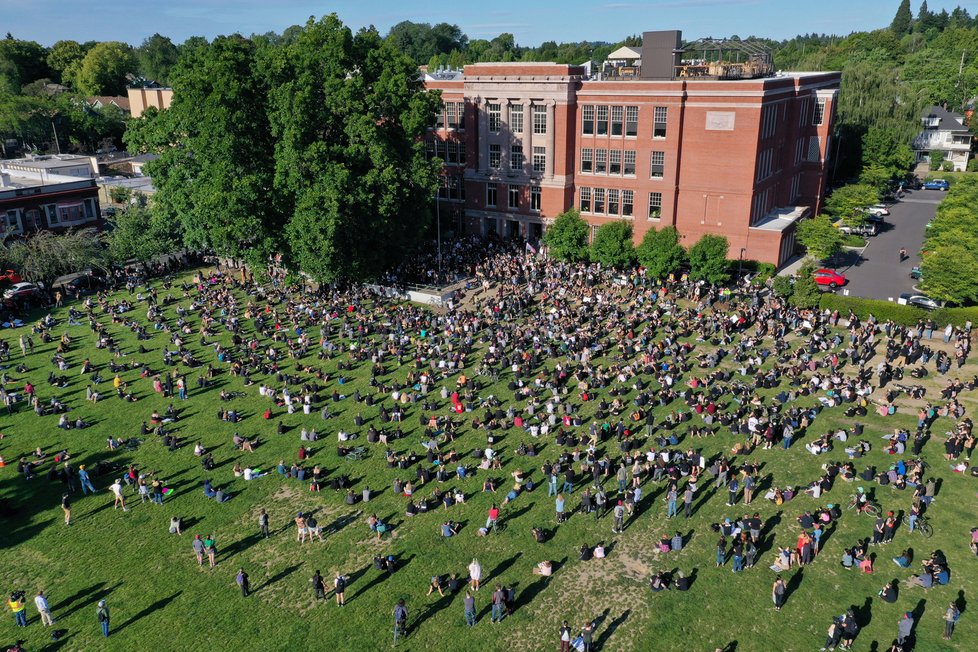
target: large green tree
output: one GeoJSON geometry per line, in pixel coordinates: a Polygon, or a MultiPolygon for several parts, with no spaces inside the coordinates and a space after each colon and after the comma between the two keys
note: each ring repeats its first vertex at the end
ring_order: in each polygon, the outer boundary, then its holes
{"type": "Polygon", "coordinates": [[[686,253],[679,243],[679,234],[674,226],[667,226],[661,229],[649,229],[643,237],[642,241],[636,250],[638,261],[645,269],[648,276],[655,279],[660,279],[677,270],[685,259],[686,253]]]}
{"type": "Polygon", "coordinates": [[[262,267],[268,255],[277,250],[284,225],[284,199],[274,192],[274,169],[268,157],[275,149],[267,116],[267,85],[257,69],[257,49],[253,43],[239,36],[219,37],[211,43],[188,49],[170,74],[175,91],[172,107],[161,112],[151,110],[138,120],[132,121],[126,135],[127,146],[134,151],[153,151],[161,157],[146,166],[157,190],[154,203],[155,218],[181,225],[184,243],[194,249],[210,248],[223,255],[245,258],[262,267]]]}
{"type": "Polygon", "coordinates": [[[123,42],[107,41],[98,44],[87,53],[78,67],[73,80],[73,86],[77,91],[86,95],[125,95],[129,76],[135,73],[137,69],[136,60],[131,47],[123,42]]]}
{"type": "Polygon", "coordinates": [[[849,226],[858,226],[866,222],[865,209],[880,201],[878,189],[866,184],[850,184],[837,189],[832,194],[826,201],[825,206],[827,212],[834,217],[841,220],[849,226]]]}
{"type": "Polygon", "coordinates": [[[703,280],[713,284],[720,284],[726,282],[729,278],[729,264],[727,258],[729,243],[725,237],[717,235],[708,234],[702,236],[696,243],[689,248],[688,255],[690,267],[690,278],[695,281],[703,280]]]}
{"type": "Polygon", "coordinates": [[[34,282],[41,282],[49,287],[59,276],[83,270],[89,267],[104,267],[106,260],[102,234],[92,229],[68,230],[61,233],[44,230],[28,238],[17,240],[8,246],[7,256],[24,277],[34,282]]]}
{"type": "Polygon", "coordinates": [[[146,264],[158,256],[172,252],[178,247],[177,234],[172,223],[167,220],[154,219],[152,208],[135,205],[127,207],[115,215],[111,222],[112,228],[106,237],[110,258],[114,262],[123,264],[131,260],[146,264]]]}
{"type": "Polygon", "coordinates": [[[913,18],[910,5],[910,0],[902,0],[890,26],[891,31],[900,36],[902,36],[909,33],[912,25],[913,18]]]}
{"type": "Polygon", "coordinates": [[[9,35],[0,41],[0,92],[19,93],[21,87],[34,81],[51,77],[51,72],[47,62],[47,50],[39,44],[33,41],[18,40],[9,35]]]}
{"type": "Polygon", "coordinates": [[[145,39],[141,45],[136,51],[139,73],[146,79],[156,81],[163,84],[168,83],[169,73],[176,64],[179,54],[178,49],[173,43],[170,38],[157,33],[145,39]]]}
{"type": "Polygon", "coordinates": [[[550,256],[556,259],[566,261],[580,261],[587,260],[589,256],[588,244],[589,226],[576,209],[573,208],[558,215],[554,221],[547,229],[543,236],[543,242],[547,246],[550,256]]]}
{"type": "Polygon", "coordinates": [[[632,265],[635,260],[635,251],[632,241],[632,227],[629,222],[621,221],[615,221],[604,224],[598,228],[591,246],[590,254],[591,260],[597,262],[606,267],[621,268],[632,265]]]}
{"type": "Polygon", "coordinates": [[[441,105],[440,94],[425,91],[413,62],[371,29],[352,34],[334,14],[317,21],[310,20],[292,44],[265,52],[264,67],[267,73],[270,130],[274,140],[274,193],[277,204],[289,214],[285,231],[290,255],[300,268],[321,282],[370,278],[406,257],[422,240],[431,221],[432,201],[437,186],[438,162],[426,160],[422,138],[441,105]]]}
{"type": "Polygon", "coordinates": [[[85,51],[79,42],[72,40],[59,40],[51,48],[47,56],[47,62],[56,80],[61,81],[66,80],[70,82],[77,73],[78,68],[85,55],[85,51]]]}
{"type": "Polygon", "coordinates": [[[823,261],[830,258],[841,250],[843,243],[843,234],[833,224],[830,218],[824,214],[812,219],[802,221],[797,228],[798,241],[806,248],[809,254],[816,260],[823,261]]]}

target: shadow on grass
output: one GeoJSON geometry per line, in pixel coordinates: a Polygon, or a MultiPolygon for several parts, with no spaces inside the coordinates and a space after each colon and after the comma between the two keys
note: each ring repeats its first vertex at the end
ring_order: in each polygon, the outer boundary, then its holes
{"type": "Polygon", "coordinates": [[[274,584],[279,581],[290,575],[301,568],[302,564],[295,564],[285,568],[280,571],[255,588],[253,592],[256,592],[274,584]]]}
{"type": "Polygon", "coordinates": [[[602,631],[595,641],[595,649],[604,649],[607,642],[614,634],[617,629],[630,617],[631,609],[627,609],[609,623],[608,627],[602,631]]]}
{"type": "Polygon", "coordinates": [[[113,630],[113,633],[117,633],[123,630],[130,625],[155,612],[163,609],[172,601],[182,594],[182,589],[168,597],[156,601],[148,606],[125,621],[118,627],[113,630]]]}

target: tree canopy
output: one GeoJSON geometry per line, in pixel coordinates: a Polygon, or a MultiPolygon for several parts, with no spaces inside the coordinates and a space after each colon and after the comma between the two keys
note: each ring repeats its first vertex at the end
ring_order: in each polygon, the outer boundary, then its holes
{"type": "Polygon", "coordinates": [[[864,184],[851,184],[836,189],[825,203],[826,211],[832,216],[843,221],[848,226],[858,226],[866,222],[865,209],[873,205],[879,201],[879,191],[872,186],[864,184]]]}
{"type": "Polygon", "coordinates": [[[686,253],[679,243],[679,234],[674,226],[666,226],[659,230],[649,229],[645,234],[642,241],[636,250],[638,261],[645,269],[648,276],[655,279],[661,279],[678,269],[685,259],[686,253]]]}
{"type": "Polygon", "coordinates": [[[841,250],[843,243],[843,235],[839,229],[834,226],[830,218],[824,214],[812,219],[802,221],[797,228],[798,241],[806,248],[809,254],[816,260],[823,261],[830,258],[841,250]]]}
{"type": "Polygon", "coordinates": [[[713,284],[725,283],[729,278],[729,264],[727,258],[729,243],[725,237],[717,235],[708,234],[702,236],[696,243],[689,248],[688,255],[690,267],[690,278],[695,281],[703,280],[713,284]]]}
{"type": "Polygon", "coordinates": [[[590,253],[591,260],[597,262],[606,267],[622,268],[632,265],[635,260],[635,251],[632,241],[632,227],[629,222],[621,221],[615,221],[601,225],[595,234],[590,253]]]}
{"type": "Polygon", "coordinates": [[[548,247],[549,255],[556,259],[566,261],[580,261],[587,260],[589,256],[588,243],[589,227],[587,223],[580,215],[575,207],[558,215],[552,224],[548,227],[543,236],[543,241],[548,247]]]}

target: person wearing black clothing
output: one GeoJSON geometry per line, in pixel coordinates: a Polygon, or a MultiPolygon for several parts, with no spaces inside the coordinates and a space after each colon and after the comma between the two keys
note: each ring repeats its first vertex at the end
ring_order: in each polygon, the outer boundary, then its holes
{"type": "Polygon", "coordinates": [[[326,590],[324,582],[319,570],[316,570],[310,581],[314,592],[315,599],[320,600],[325,599],[325,594],[326,590]]]}
{"type": "Polygon", "coordinates": [[[896,602],[898,595],[898,588],[896,579],[889,582],[879,591],[878,596],[886,603],[892,603],[896,602]]]}

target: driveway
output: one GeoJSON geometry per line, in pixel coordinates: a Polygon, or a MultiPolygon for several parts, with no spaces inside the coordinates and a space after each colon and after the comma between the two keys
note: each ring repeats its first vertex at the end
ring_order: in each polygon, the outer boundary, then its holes
{"type": "Polygon", "coordinates": [[[934,218],[937,207],[946,193],[941,191],[917,190],[906,194],[904,198],[890,207],[891,214],[887,216],[877,235],[867,239],[867,246],[861,250],[851,250],[842,256],[842,260],[837,269],[848,278],[846,287],[836,291],[841,294],[884,300],[896,300],[901,293],[912,291],[916,281],[909,278],[910,268],[920,264],[920,250],[922,246],[927,223],[934,218]],[[903,262],[899,262],[899,249],[905,247],[910,257],[903,262]]]}

